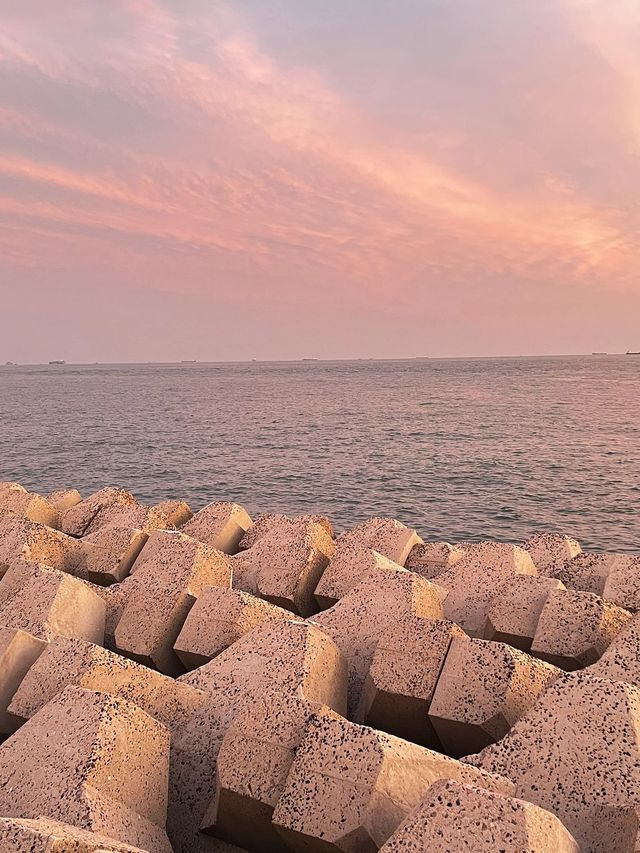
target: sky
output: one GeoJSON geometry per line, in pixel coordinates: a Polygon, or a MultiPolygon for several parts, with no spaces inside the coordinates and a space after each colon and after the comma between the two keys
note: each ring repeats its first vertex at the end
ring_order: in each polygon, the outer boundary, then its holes
{"type": "Polygon", "coordinates": [[[553,354],[640,349],[640,4],[636,0],[261,0],[4,0],[0,5],[0,361],[150,361],[553,354]]]}

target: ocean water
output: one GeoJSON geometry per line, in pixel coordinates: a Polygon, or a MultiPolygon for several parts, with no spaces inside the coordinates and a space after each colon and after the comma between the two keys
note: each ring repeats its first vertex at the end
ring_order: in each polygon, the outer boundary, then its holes
{"type": "Polygon", "coordinates": [[[562,530],[577,537],[586,549],[640,551],[640,356],[587,357],[207,364],[18,366],[0,368],[0,480],[16,480],[41,493],[73,485],[85,495],[107,484],[126,486],[146,503],[174,496],[186,499],[195,510],[212,499],[235,500],[252,512],[327,513],[340,531],[374,515],[393,516],[417,528],[424,538],[458,541],[487,538],[517,542],[540,530],[562,530]]]}

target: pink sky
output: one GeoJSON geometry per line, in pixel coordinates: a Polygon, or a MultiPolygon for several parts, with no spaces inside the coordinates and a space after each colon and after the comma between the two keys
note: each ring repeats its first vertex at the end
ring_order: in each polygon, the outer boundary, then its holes
{"type": "Polygon", "coordinates": [[[525,0],[509,3],[456,0],[334,0],[311,4],[295,0],[55,0],[3,0],[0,14],[0,361],[101,361],[326,357],[388,357],[640,350],[640,3],[635,0],[525,0]]]}

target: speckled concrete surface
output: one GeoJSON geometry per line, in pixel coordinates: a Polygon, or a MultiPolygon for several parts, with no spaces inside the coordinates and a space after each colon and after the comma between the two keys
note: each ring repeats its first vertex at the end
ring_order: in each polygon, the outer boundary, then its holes
{"type": "Polygon", "coordinates": [[[361,581],[368,571],[397,565],[402,567],[414,546],[422,544],[422,540],[415,531],[392,519],[375,518],[361,524],[338,537],[334,554],[316,589],[316,599],[320,608],[324,609],[331,606],[361,581]],[[372,550],[379,556],[372,558],[372,550]]]}
{"type": "Polygon", "coordinates": [[[176,675],[183,671],[183,666],[172,648],[193,604],[204,588],[211,586],[230,587],[233,574],[227,556],[210,546],[179,532],[153,531],[134,565],[136,570],[130,576],[126,602],[114,633],[117,648],[124,653],[146,664],[151,664],[167,674],[176,675]]]}
{"type": "Polygon", "coordinates": [[[360,702],[366,676],[372,661],[381,631],[386,627],[394,625],[406,617],[421,616],[434,619],[442,617],[442,605],[435,587],[423,578],[403,569],[384,571],[367,576],[335,605],[314,617],[313,622],[334,640],[349,663],[349,692],[348,707],[350,716],[355,714],[360,702]]]}
{"type": "Polygon", "coordinates": [[[271,620],[292,619],[293,615],[290,611],[250,594],[236,589],[206,587],[190,611],[174,644],[175,652],[188,670],[194,669],[206,663],[263,622],[271,620]]]}
{"type": "Polygon", "coordinates": [[[636,615],[627,622],[611,642],[600,658],[594,663],[586,668],[587,672],[595,676],[609,679],[613,681],[624,681],[640,688],[640,615],[636,615]]]}
{"type": "Polygon", "coordinates": [[[348,839],[357,839],[357,849],[377,848],[387,840],[410,811],[418,804],[433,782],[446,777],[469,782],[508,794],[513,793],[513,785],[506,779],[494,774],[473,775],[468,772],[471,767],[429,750],[375,730],[326,715],[315,715],[310,722],[304,738],[298,748],[284,788],[273,814],[273,821],[291,849],[297,851],[321,849],[314,841],[331,843],[344,850],[348,839]]]}
{"type": "Polygon", "coordinates": [[[21,629],[47,642],[57,635],[79,638],[102,644],[104,639],[106,607],[101,598],[79,579],[45,565],[16,559],[11,565],[0,582],[0,625],[21,629]]]}
{"type": "Polygon", "coordinates": [[[45,497],[19,489],[9,488],[0,492],[0,509],[13,512],[29,520],[45,525],[54,529],[58,529],[60,522],[60,513],[45,497]]]}
{"type": "Polygon", "coordinates": [[[568,670],[575,670],[595,663],[631,617],[629,612],[592,593],[564,589],[551,591],[545,602],[540,615],[531,647],[532,654],[568,670]]]}
{"type": "Polygon", "coordinates": [[[84,536],[80,541],[84,554],[84,562],[87,572],[87,579],[96,584],[107,585],[122,581],[129,573],[138,555],[148,540],[148,534],[140,528],[125,526],[120,526],[114,523],[100,528],[94,532],[84,536]]]}
{"type": "Polygon", "coordinates": [[[306,528],[309,523],[319,523],[333,540],[334,535],[333,524],[329,518],[321,515],[305,514],[291,517],[278,513],[264,513],[256,517],[253,524],[245,533],[239,543],[239,550],[246,550],[253,546],[261,537],[276,530],[281,530],[290,526],[306,528]]]}
{"type": "Polygon", "coordinates": [[[567,588],[603,595],[608,576],[612,569],[617,565],[623,566],[634,559],[633,555],[623,554],[593,553],[582,552],[561,567],[553,570],[554,577],[560,579],[567,588]]]}
{"type": "Polygon", "coordinates": [[[96,516],[107,508],[116,505],[120,507],[129,507],[136,506],[137,502],[134,496],[126,490],[116,487],[106,487],[69,507],[61,516],[61,530],[69,535],[82,536],[96,516]]]}
{"type": "Polygon", "coordinates": [[[46,496],[50,504],[61,514],[65,511],[81,502],[82,498],[80,492],[76,489],[72,488],[70,489],[60,489],[52,492],[46,496]]]}
{"type": "Polygon", "coordinates": [[[117,697],[70,686],[44,707],[0,748],[0,814],[7,817],[49,817],[146,849],[166,853],[171,850],[165,831],[170,736],[167,729],[139,708],[117,697]]]}
{"type": "Polygon", "coordinates": [[[7,853],[218,853],[303,851],[473,853],[638,853],[640,830],[640,555],[583,553],[578,542],[559,532],[535,535],[521,546],[495,542],[424,541],[419,532],[393,519],[373,518],[336,538],[326,516],[263,514],[253,523],[241,505],[216,500],[195,513],[180,499],[145,507],[126,489],[109,487],[84,497],[71,487],[44,497],[15,483],[0,482],[0,852],[7,853]]]}
{"type": "Polygon", "coordinates": [[[420,805],[414,809],[381,850],[385,853],[425,853],[429,851],[449,851],[457,853],[569,853],[580,853],[576,841],[552,813],[524,801],[449,779],[435,782],[420,805]]]}
{"type": "Polygon", "coordinates": [[[346,542],[338,543],[335,553],[315,590],[315,599],[320,610],[326,610],[335,604],[361,582],[365,578],[371,574],[387,571],[395,571],[402,568],[402,566],[378,552],[357,543],[346,542]]]}
{"type": "Polygon", "coordinates": [[[457,623],[466,631],[474,636],[481,636],[484,629],[489,603],[502,584],[508,579],[521,575],[538,575],[538,571],[528,552],[522,548],[507,544],[486,542],[467,546],[463,557],[445,572],[437,576],[437,584],[447,590],[447,595],[444,601],[444,615],[457,623]]]}
{"type": "Polygon", "coordinates": [[[489,601],[486,613],[486,620],[483,637],[498,642],[504,642],[526,652],[530,649],[542,611],[551,590],[565,589],[562,582],[554,578],[539,576],[517,575],[501,585],[489,601]]]}
{"type": "Polygon", "coordinates": [[[12,818],[0,818],[0,849],[6,853],[152,853],[152,851],[120,843],[104,835],[83,830],[69,824],[47,818],[32,819],[12,818]]]}
{"type": "Polygon", "coordinates": [[[10,511],[0,509],[0,578],[15,559],[22,558],[35,562],[40,562],[71,574],[86,575],[83,565],[84,557],[81,545],[76,539],[10,511]]]}
{"type": "MultiPolygon", "coordinates": [[[[271,709],[277,696],[296,698],[312,706],[327,706],[342,715],[346,712],[347,664],[334,642],[316,626],[300,622],[285,621],[263,623],[204,666],[179,680],[202,690],[209,696],[173,744],[169,818],[169,830],[175,849],[183,853],[206,850],[207,838],[199,831],[204,820],[209,832],[217,832],[211,816],[226,804],[224,799],[218,802],[216,764],[225,734],[237,716],[245,712],[256,723],[255,736],[250,738],[251,747],[264,755],[261,745],[265,743],[259,732],[261,717],[266,713],[267,724],[272,724],[271,709]]],[[[237,770],[238,775],[248,777],[250,788],[266,763],[252,760],[237,770]]],[[[229,820],[222,819],[221,835],[229,837],[229,820]]],[[[241,719],[233,737],[237,737],[242,723],[241,719]]],[[[249,750],[246,755],[258,754],[249,750]]]]}
{"type": "Polygon", "coordinates": [[[477,766],[507,776],[515,783],[517,796],[555,813],[573,835],[583,851],[612,852],[612,848],[602,845],[602,806],[621,808],[640,805],[640,744],[638,738],[640,715],[640,689],[628,684],[595,677],[586,670],[563,675],[551,684],[528,714],[520,720],[500,742],[467,759],[477,766]]]}
{"type": "Polygon", "coordinates": [[[237,552],[240,541],[246,532],[252,525],[252,520],[244,508],[238,504],[219,501],[209,504],[194,515],[182,528],[185,533],[227,554],[233,554],[237,552]]]}
{"type": "Polygon", "coordinates": [[[462,545],[455,545],[445,542],[427,542],[414,545],[403,567],[428,579],[432,579],[443,573],[457,562],[464,556],[465,550],[462,545]]]}
{"type": "Polygon", "coordinates": [[[319,610],[314,593],[334,552],[334,542],[324,526],[316,522],[298,523],[281,523],[259,538],[252,546],[233,557],[234,587],[259,596],[306,618],[319,610]]]}
{"type": "Polygon", "coordinates": [[[538,697],[560,673],[558,669],[506,644],[473,639],[469,642],[454,636],[447,653],[428,712],[431,722],[446,753],[458,757],[480,750],[489,744],[498,740],[534,705],[538,697]]]}
{"type": "Polygon", "coordinates": [[[47,647],[47,643],[22,630],[16,628],[0,627],[0,736],[11,734],[20,726],[22,720],[14,714],[9,711],[9,706],[13,699],[17,690],[23,685],[26,674],[30,672],[37,659],[47,647]]]}
{"type": "Polygon", "coordinates": [[[15,693],[9,706],[10,713],[24,721],[30,718],[68,686],[73,685],[118,696],[133,703],[161,722],[174,733],[179,732],[202,703],[205,694],[195,688],[179,682],[145,666],[91,643],[81,640],[55,637],[34,662],[15,693]]]}
{"type": "Polygon", "coordinates": [[[559,569],[582,551],[580,544],[573,538],[560,533],[538,533],[531,537],[523,544],[523,548],[529,552],[540,574],[555,576],[553,571],[559,569]]]}
{"type": "Polygon", "coordinates": [[[444,619],[434,619],[409,614],[382,629],[366,677],[359,705],[354,717],[356,721],[431,748],[440,749],[440,742],[427,714],[452,640],[456,638],[468,642],[469,638],[456,624],[444,619]]]}

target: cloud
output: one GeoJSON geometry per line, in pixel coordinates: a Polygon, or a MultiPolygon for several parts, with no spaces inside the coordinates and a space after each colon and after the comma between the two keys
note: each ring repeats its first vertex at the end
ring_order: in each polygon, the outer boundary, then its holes
{"type": "MultiPolygon", "coordinates": [[[[358,82],[311,61],[316,53],[300,39],[277,51],[254,4],[122,0],[108,4],[29,1],[7,3],[0,12],[0,225],[6,280],[37,282],[34,272],[55,269],[76,288],[87,287],[87,271],[100,267],[100,288],[197,295],[228,305],[254,303],[254,319],[268,315],[275,340],[286,333],[268,308],[272,303],[304,309],[333,298],[358,321],[358,306],[380,317],[399,316],[387,346],[402,348],[407,317],[450,316],[485,292],[491,305],[516,301],[535,320],[535,301],[547,312],[549,293],[589,300],[594,292],[622,294],[637,294],[640,263],[635,238],[640,221],[635,199],[639,185],[637,139],[639,107],[633,96],[639,68],[626,31],[638,23],[633,6],[620,0],[610,20],[603,2],[542,3],[531,16],[494,9],[484,22],[473,4],[457,0],[448,9],[447,25],[433,17],[437,38],[457,25],[459,38],[479,30],[465,57],[442,49],[407,68],[398,53],[389,62],[390,91],[397,92],[401,107],[376,94],[357,96],[358,82]],[[527,50],[527,22],[548,42],[550,52],[527,50]],[[592,114],[582,99],[588,90],[596,93],[592,114]],[[506,49],[506,59],[495,54],[496,38],[506,49]]],[[[361,58],[366,67],[376,67],[375,46],[386,38],[382,29],[361,58]]],[[[306,12],[297,5],[290,10],[301,27],[306,12]]],[[[368,18],[365,2],[357,20],[368,18]]],[[[380,28],[380,9],[372,19],[380,28]]]]}

